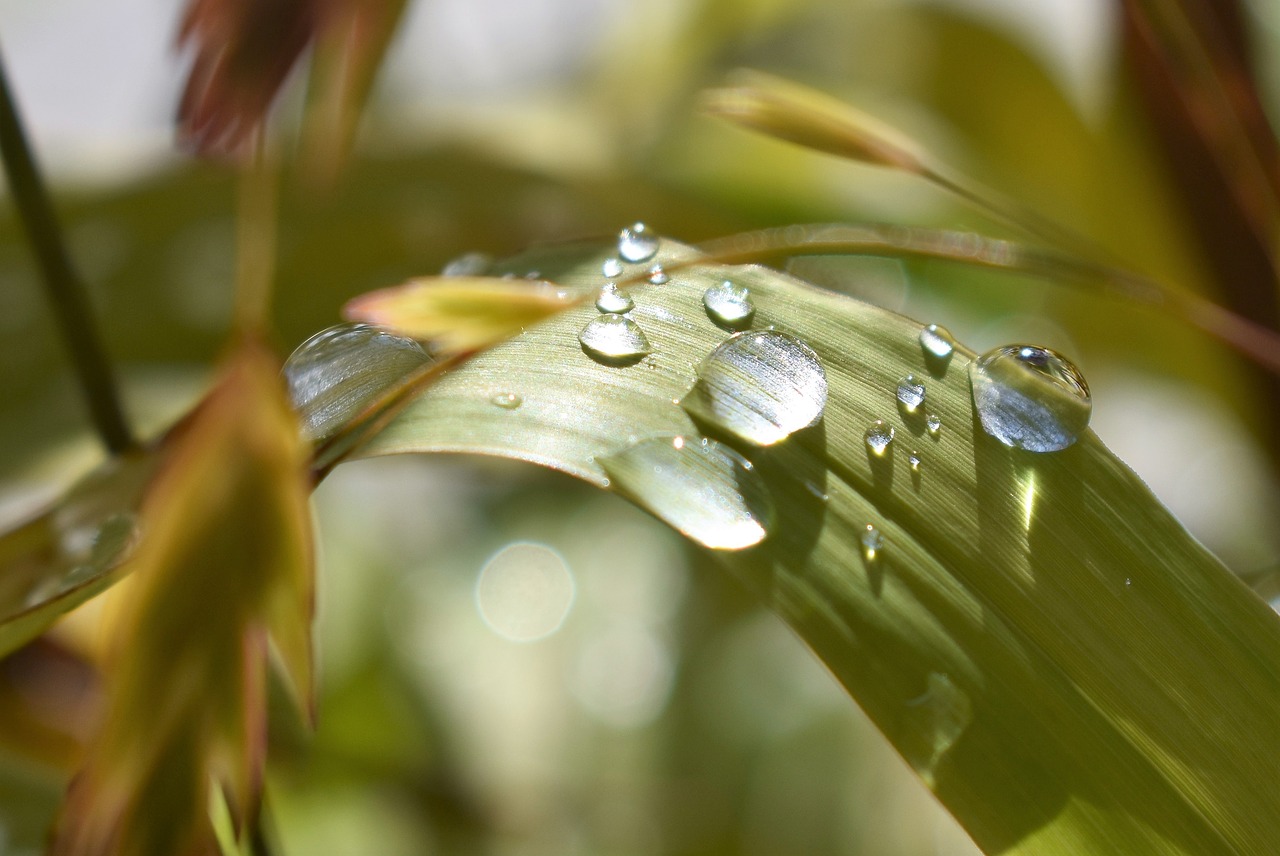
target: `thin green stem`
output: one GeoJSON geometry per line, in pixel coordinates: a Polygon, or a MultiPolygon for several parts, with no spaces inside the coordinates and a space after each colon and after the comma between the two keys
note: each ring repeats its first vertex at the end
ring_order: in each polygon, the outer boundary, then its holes
{"type": "Polygon", "coordinates": [[[112,369],[103,341],[92,314],[84,286],[73,267],[46,188],[38,171],[20,119],[3,64],[0,58],[0,150],[13,201],[34,253],[55,318],[68,350],[94,425],[101,440],[111,453],[120,454],[135,448],[136,442],[125,418],[112,369]]]}

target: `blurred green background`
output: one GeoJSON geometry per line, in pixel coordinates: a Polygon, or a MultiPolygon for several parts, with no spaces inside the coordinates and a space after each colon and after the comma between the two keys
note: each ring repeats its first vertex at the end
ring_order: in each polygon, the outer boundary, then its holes
{"type": "MultiPolygon", "coordinates": [[[[386,459],[342,466],[315,495],[322,550],[318,643],[322,677],[319,729],[310,737],[277,716],[268,801],[284,854],[968,854],[973,847],[799,642],[700,553],[623,501],[529,467],[461,459],[386,459]]],[[[951,163],[1090,237],[1136,269],[1212,295],[1192,234],[1178,207],[1121,59],[1118,11],[1108,0],[524,0],[417,0],[390,52],[350,169],[328,194],[288,170],[282,200],[276,316],[281,353],[334,322],[349,297],[438,269],[465,251],[504,255],[537,243],[607,235],[636,220],[689,243],[769,224],[862,220],[969,228],[1002,236],[1001,228],[914,179],[809,153],[697,115],[697,93],[739,66],[759,68],[820,87],[902,127],[951,163]]],[[[185,61],[170,50],[180,4],[166,0],[0,0],[0,36],[15,87],[54,185],[73,254],[89,285],[137,422],[157,431],[193,402],[226,339],[234,261],[234,179],[224,168],[190,163],[173,150],[169,126],[185,61]]],[[[795,274],[950,329],[976,350],[1014,340],[1049,345],[1073,357],[1094,388],[1094,427],[1193,531],[1241,574],[1259,575],[1275,565],[1277,496],[1249,382],[1230,353],[1185,326],[1131,305],[1034,281],[884,259],[809,259],[792,264],[795,274]]],[[[14,521],[99,459],[25,246],[9,213],[0,216],[0,520],[14,521]]],[[[36,853],[66,774],[0,752],[0,853],[36,853]]],[[[1279,56],[1280,16],[1262,1],[1248,9],[1261,56],[1279,56]]],[[[278,110],[287,163],[301,102],[296,85],[278,110]]],[[[1273,108],[1280,66],[1273,60],[1258,71],[1273,108]]]]}

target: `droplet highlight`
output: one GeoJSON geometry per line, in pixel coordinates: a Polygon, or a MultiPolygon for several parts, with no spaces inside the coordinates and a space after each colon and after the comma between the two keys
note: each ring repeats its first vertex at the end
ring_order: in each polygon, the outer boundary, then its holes
{"type": "Polygon", "coordinates": [[[766,446],[781,442],[794,433],[817,423],[823,415],[828,393],[826,376],[819,358],[805,343],[790,335],[774,331],[755,331],[733,335],[710,353],[697,368],[697,381],[680,403],[690,415],[753,445],[766,446]]]}
{"type": "Polygon", "coordinates": [[[632,263],[644,262],[656,255],[659,247],[659,237],[650,231],[644,223],[638,222],[628,228],[624,228],[619,234],[618,245],[618,255],[622,260],[632,263]]]}
{"type": "Polygon", "coordinates": [[[1011,345],[993,348],[970,365],[970,378],[974,403],[984,431],[1007,446],[1037,453],[1057,451],[1071,446],[1088,426],[1092,408],[1091,396],[1085,378],[1070,361],[1053,350],[1030,345],[1011,345]]]}
{"type": "Polygon", "coordinates": [[[737,550],[753,546],[766,538],[775,514],[768,487],[749,462],[734,450],[713,440],[664,436],[645,439],[615,454],[599,459],[612,487],[699,544],[712,549],[737,550]]]}
{"type": "Polygon", "coordinates": [[[619,364],[636,361],[652,351],[651,345],[640,327],[634,322],[620,314],[608,313],[593,319],[583,328],[578,337],[583,349],[596,360],[608,364],[619,364]]]}
{"type": "Polygon", "coordinates": [[[864,439],[870,453],[878,457],[883,457],[887,452],[895,437],[895,431],[893,427],[883,420],[876,420],[869,425],[864,434],[864,439]]]}
{"type": "Polygon", "coordinates": [[[501,392],[495,394],[490,397],[490,402],[501,409],[508,410],[517,410],[523,403],[523,397],[513,392],[501,392]]]}
{"type": "Polygon", "coordinates": [[[719,284],[706,289],[703,296],[703,302],[708,314],[717,325],[732,330],[745,326],[754,314],[755,308],[750,298],[750,291],[744,286],[736,285],[728,279],[719,284]]]}
{"type": "Polygon", "coordinates": [[[923,405],[926,395],[925,385],[914,374],[909,374],[900,379],[896,391],[896,397],[902,407],[909,413],[914,413],[923,405]]]}
{"type": "Polygon", "coordinates": [[[303,431],[313,442],[329,438],[376,401],[378,397],[412,373],[430,363],[431,358],[416,341],[366,324],[343,324],[325,330],[313,336],[297,348],[284,364],[283,371],[293,405],[298,412],[303,431]]]}
{"type": "Polygon", "coordinates": [[[925,355],[926,359],[943,363],[951,358],[955,347],[954,337],[946,327],[936,324],[930,324],[920,331],[919,340],[925,355]]]}
{"type": "Polygon", "coordinates": [[[619,289],[615,283],[609,282],[600,289],[595,302],[597,309],[603,313],[620,314],[630,312],[634,307],[634,301],[627,293],[619,289]]]}

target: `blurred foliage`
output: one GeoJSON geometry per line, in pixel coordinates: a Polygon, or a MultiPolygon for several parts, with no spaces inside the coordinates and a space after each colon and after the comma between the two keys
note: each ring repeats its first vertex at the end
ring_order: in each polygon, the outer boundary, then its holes
{"type": "MultiPolygon", "coordinates": [[[[318,730],[301,734],[282,695],[274,709],[268,799],[283,853],[366,853],[375,837],[381,853],[963,854],[970,845],[796,639],[671,534],[626,505],[565,478],[487,462],[385,459],[340,467],[316,495],[321,541],[318,730]],[[548,544],[565,556],[579,587],[571,616],[557,635],[525,646],[501,639],[484,626],[473,603],[476,576],[489,554],[519,538],[548,544]],[[669,676],[648,718],[626,705],[627,688],[589,679],[597,648],[608,644],[669,676]],[[627,533],[599,550],[600,527],[627,533]]],[[[351,164],[328,195],[291,173],[282,199],[276,320],[282,350],[331,323],[351,296],[434,272],[468,250],[503,256],[540,243],[609,233],[638,219],[689,243],[758,226],[855,218],[1002,231],[919,182],[790,148],[695,115],[696,93],[738,65],[758,67],[813,84],[899,125],[970,173],[1097,240],[1129,265],[1213,297],[1214,289],[1118,57],[1103,44],[1092,99],[1066,87],[1039,43],[1019,29],[936,2],[704,1],[627,3],[569,74],[495,94],[435,92],[426,112],[408,110],[391,88],[379,93],[351,164]]],[[[1024,281],[918,263],[805,260],[796,272],[951,329],[976,347],[1027,337],[1073,354],[1094,387],[1100,434],[1120,451],[1151,449],[1146,477],[1177,511],[1207,496],[1227,509],[1194,532],[1239,569],[1266,570],[1280,547],[1268,523],[1276,507],[1256,398],[1233,358],[1186,327],[1138,308],[1024,281]],[[1134,421],[1100,424],[1129,407],[1134,421]]],[[[58,207],[125,379],[134,418],[155,433],[195,401],[226,339],[233,275],[234,179],[215,167],[182,165],[107,190],[62,189],[58,207]]],[[[7,213],[0,222],[0,504],[12,520],[98,460],[18,231],[7,213]]],[[[31,761],[6,741],[0,755],[0,852],[36,852],[64,787],[66,749],[31,761]]],[[[1,663],[0,708],[39,716],[63,690],[12,657],[1,663]]],[[[72,651],[90,649],[94,616],[80,613],[60,631],[72,651]]]]}

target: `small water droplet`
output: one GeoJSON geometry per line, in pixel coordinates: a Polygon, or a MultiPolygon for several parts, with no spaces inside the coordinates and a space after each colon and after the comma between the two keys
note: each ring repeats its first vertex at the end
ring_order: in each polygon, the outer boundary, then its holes
{"type": "Polygon", "coordinates": [[[955,339],[946,327],[935,324],[931,324],[921,329],[919,339],[926,361],[944,368],[953,355],[955,344],[955,339]]]}
{"type": "Polygon", "coordinates": [[[914,413],[925,402],[926,390],[924,384],[912,374],[908,374],[899,381],[896,392],[897,399],[905,410],[909,413],[914,413]]]}
{"type": "Polygon", "coordinates": [[[922,462],[922,458],[918,452],[913,450],[910,453],[908,457],[908,463],[910,468],[913,473],[918,473],[920,470],[922,462]]]}
{"type": "Polygon", "coordinates": [[[1132,583],[1132,579],[1128,577],[1126,577],[1124,583],[1125,587],[1131,587],[1132,583]]]}
{"type": "Polygon", "coordinates": [[[651,258],[657,253],[659,246],[659,237],[653,233],[642,222],[638,222],[620,231],[618,242],[618,254],[620,258],[628,262],[635,263],[644,262],[651,258]]]}
{"type": "Polygon", "coordinates": [[[703,303],[709,315],[718,325],[732,330],[745,326],[756,310],[750,299],[749,290],[744,286],[737,285],[726,279],[721,284],[707,288],[703,296],[703,303]]]}
{"type": "Polygon", "coordinates": [[[490,270],[493,260],[487,253],[471,252],[460,256],[448,262],[440,272],[445,276],[477,276],[485,274],[490,270]]]}
{"type": "Polygon", "coordinates": [[[604,261],[601,268],[603,275],[607,278],[612,279],[621,276],[624,269],[620,260],[614,256],[604,261]]]}
{"type": "Polygon", "coordinates": [[[883,420],[875,420],[867,427],[864,437],[867,446],[871,453],[878,457],[885,455],[895,436],[895,431],[893,427],[883,420]]]}
{"type": "Polygon", "coordinates": [[[872,524],[867,524],[861,536],[861,543],[865,557],[869,560],[875,559],[883,546],[883,536],[879,529],[872,524]]]}
{"type": "Polygon", "coordinates": [[[748,461],[732,449],[715,441],[688,442],[682,437],[665,436],[645,439],[599,461],[614,488],[698,543],[713,549],[737,550],[755,545],[764,539],[773,520],[773,506],[767,486],[748,461]]]}
{"type": "Polygon", "coordinates": [[[692,415],[755,445],[765,446],[778,443],[797,431],[815,424],[824,412],[828,391],[825,374],[817,355],[803,342],[787,334],[771,331],[756,331],[733,335],[710,353],[697,368],[697,382],[679,403],[692,415]]]}
{"type": "Polygon", "coordinates": [[[1093,405],[1086,381],[1077,368],[1063,356],[1050,349],[1025,345],[1010,345],[992,349],[970,365],[970,378],[974,402],[984,431],[1006,445],[1033,452],[1049,452],[1061,450],[1073,444],[1088,425],[1093,405]]]}
{"type": "Polygon", "coordinates": [[[661,265],[655,264],[650,268],[648,280],[652,285],[662,285],[669,282],[669,277],[665,272],[661,265]]]}
{"type": "Polygon", "coordinates": [[[342,324],[318,333],[299,346],[287,360],[283,369],[292,402],[299,415],[304,433],[313,440],[322,440],[335,433],[374,402],[379,396],[414,371],[430,363],[431,359],[417,342],[365,324],[342,324]]]}
{"type": "Polygon", "coordinates": [[[940,433],[943,424],[941,417],[937,414],[929,414],[926,420],[926,429],[929,435],[936,438],[940,433]]]}
{"type": "Polygon", "coordinates": [[[579,341],[588,354],[599,361],[610,364],[633,362],[652,351],[650,343],[639,326],[634,322],[620,314],[608,313],[591,320],[579,334],[579,341]]]}
{"type": "Polygon", "coordinates": [[[597,309],[603,313],[609,313],[620,314],[630,312],[634,307],[634,303],[631,297],[625,292],[619,289],[615,283],[609,281],[600,290],[595,302],[597,309]]]}
{"type": "Polygon", "coordinates": [[[503,409],[510,410],[517,409],[523,404],[523,397],[513,392],[501,392],[493,395],[490,399],[491,403],[503,409]]]}

